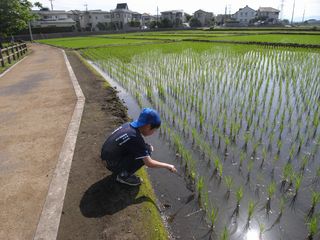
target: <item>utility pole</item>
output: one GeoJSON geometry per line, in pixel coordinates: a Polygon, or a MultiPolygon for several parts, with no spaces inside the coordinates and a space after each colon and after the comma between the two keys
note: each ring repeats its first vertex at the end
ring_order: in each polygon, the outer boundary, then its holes
{"type": "Polygon", "coordinates": [[[158,28],[158,12],[159,10],[157,5],[157,15],[156,28],[158,28]]]}
{"type": "Polygon", "coordinates": [[[291,22],[291,26],[293,24],[293,20],[295,7],[295,0],[294,0],[293,4],[292,15],[291,22]]]}
{"type": "Polygon", "coordinates": [[[281,0],[281,5],[280,12],[281,10],[280,19],[283,20],[283,12],[284,4],[284,0],[281,0]]]}
{"type": "Polygon", "coordinates": [[[30,41],[33,42],[33,38],[31,26],[30,21],[29,20],[28,25],[29,29],[30,41]]]}
{"type": "Polygon", "coordinates": [[[51,2],[51,10],[53,10],[53,3],[52,2],[55,0],[48,0],[51,2]]]}
{"type": "Polygon", "coordinates": [[[305,6],[304,9],[302,20],[302,24],[304,22],[305,12],[305,6]]]}
{"type": "Polygon", "coordinates": [[[88,4],[87,3],[83,5],[86,7],[86,13],[88,10],[88,4]]]}

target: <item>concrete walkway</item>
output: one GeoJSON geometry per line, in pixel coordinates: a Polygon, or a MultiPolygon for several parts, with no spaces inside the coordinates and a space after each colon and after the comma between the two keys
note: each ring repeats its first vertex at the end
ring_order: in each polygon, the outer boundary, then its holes
{"type": "Polygon", "coordinates": [[[32,239],[36,230],[49,187],[73,112],[77,100],[62,51],[51,47],[39,45],[31,46],[32,53],[10,71],[0,78],[0,209],[0,239],[32,239]]]}

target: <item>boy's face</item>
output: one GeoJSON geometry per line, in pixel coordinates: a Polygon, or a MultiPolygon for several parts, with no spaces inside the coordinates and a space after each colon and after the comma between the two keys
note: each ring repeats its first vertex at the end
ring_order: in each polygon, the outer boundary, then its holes
{"type": "Polygon", "coordinates": [[[155,128],[151,129],[151,125],[149,124],[146,125],[139,128],[140,132],[143,136],[151,136],[157,129],[155,128]]]}

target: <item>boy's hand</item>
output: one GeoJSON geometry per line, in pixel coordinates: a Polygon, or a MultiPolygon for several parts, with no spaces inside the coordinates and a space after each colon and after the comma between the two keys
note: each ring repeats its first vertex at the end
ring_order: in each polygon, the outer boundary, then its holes
{"type": "Polygon", "coordinates": [[[168,168],[169,170],[170,171],[174,173],[177,173],[177,171],[175,167],[173,166],[175,165],[170,165],[170,163],[168,168]]]}

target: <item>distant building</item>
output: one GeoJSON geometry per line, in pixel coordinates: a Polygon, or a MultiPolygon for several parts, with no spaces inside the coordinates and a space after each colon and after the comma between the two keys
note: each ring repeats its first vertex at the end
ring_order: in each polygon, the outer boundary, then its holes
{"type": "Polygon", "coordinates": [[[78,10],[72,10],[68,11],[68,13],[69,17],[75,21],[76,30],[81,31],[80,20],[80,15],[82,12],[78,10]]]}
{"type": "Polygon", "coordinates": [[[234,14],[232,16],[235,20],[239,22],[240,25],[245,26],[249,25],[250,20],[255,18],[256,16],[256,12],[255,10],[251,8],[247,5],[243,8],[241,8],[234,14]]]}
{"type": "Polygon", "coordinates": [[[33,13],[38,15],[40,17],[36,20],[31,21],[31,25],[33,29],[37,28],[41,29],[45,32],[47,28],[48,32],[50,28],[52,32],[67,31],[67,30],[71,31],[76,29],[75,28],[76,22],[70,17],[68,12],[61,10],[54,10],[52,11],[48,9],[44,9],[40,10],[36,10],[32,11],[33,13]]]}
{"type": "Polygon", "coordinates": [[[141,26],[144,26],[149,27],[151,23],[152,22],[157,20],[157,17],[146,13],[143,13],[141,17],[141,26]]]}
{"type": "Polygon", "coordinates": [[[85,11],[80,13],[80,26],[83,31],[96,31],[107,30],[110,28],[111,20],[111,13],[106,11],[98,10],[92,10],[88,11],[85,11]]]}
{"type": "Polygon", "coordinates": [[[181,26],[183,25],[181,24],[185,22],[185,15],[183,11],[184,10],[169,10],[171,11],[167,11],[161,12],[161,20],[165,20],[165,19],[169,20],[170,23],[174,26],[181,26]]]}
{"type": "Polygon", "coordinates": [[[320,20],[313,19],[310,19],[305,21],[307,24],[315,25],[319,25],[320,24],[320,20]]]}
{"type": "Polygon", "coordinates": [[[257,17],[264,18],[270,23],[277,23],[279,20],[279,15],[280,11],[271,7],[260,7],[257,11],[257,17]]]}
{"type": "Polygon", "coordinates": [[[116,29],[126,29],[130,27],[129,24],[132,20],[132,16],[133,12],[129,10],[127,3],[118,3],[115,10],[111,10],[111,20],[113,23],[116,29]]]}
{"type": "Polygon", "coordinates": [[[194,13],[193,17],[198,20],[200,21],[202,27],[203,26],[210,26],[212,23],[213,16],[214,16],[212,12],[207,12],[200,9],[195,12],[194,13]]]}
{"type": "Polygon", "coordinates": [[[227,21],[231,19],[232,15],[230,14],[218,14],[215,18],[215,23],[218,25],[222,25],[227,21]]]}

